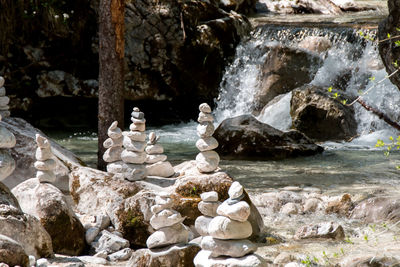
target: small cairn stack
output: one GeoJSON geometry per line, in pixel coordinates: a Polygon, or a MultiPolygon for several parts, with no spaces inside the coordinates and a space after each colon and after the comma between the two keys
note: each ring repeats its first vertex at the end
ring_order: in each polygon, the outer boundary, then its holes
{"type": "MultiPolygon", "coordinates": [[[[14,147],[16,143],[16,139],[13,133],[12,133],[3,126],[0,125],[0,177],[0,181],[4,180],[6,178],[14,171],[15,167],[15,162],[10,153],[8,149],[14,147]]],[[[0,122],[2,118],[0,114],[0,122]]]]}
{"type": "Polygon", "coordinates": [[[196,147],[201,151],[196,157],[196,161],[197,169],[202,173],[209,173],[215,171],[218,167],[220,159],[219,155],[213,149],[218,148],[218,141],[212,136],[215,130],[213,123],[214,118],[211,113],[211,107],[206,103],[204,103],[199,106],[200,113],[198,119],[199,124],[197,127],[197,133],[200,138],[196,143],[196,147]]]}
{"type": "Polygon", "coordinates": [[[38,179],[40,183],[56,183],[56,176],[53,171],[56,167],[56,163],[54,159],[53,160],[54,156],[51,150],[51,146],[49,140],[44,137],[36,133],[36,142],[38,147],[36,151],[36,160],[37,160],[34,164],[34,166],[37,170],[36,178],[38,179]]]}
{"type": "Polygon", "coordinates": [[[153,131],[149,135],[149,141],[147,142],[147,146],[145,150],[147,154],[145,163],[149,164],[146,166],[147,174],[150,176],[169,177],[175,174],[175,172],[170,162],[166,161],[167,157],[166,155],[162,154],[164,151],[163,147],[159,144],[157,144],[159,137],[153,131]]]}
{"type": "Polygon", "coordinates": [[[3,118],[9,117],[10,116],[9,105],[10,100],[8,96],[6,96],[6,90],[4,86],[5,80],[1,75],[0,77],[0,114],[2,117],[3,118]]]}
{"type": "Polygon", "coordinates": [[[222,203],[218,201],[218,193],[214,191],[210,191],[212,192],[206,192],[201,194],[200,196],[202,200],[202,201],[199,202],[198,207],[199,211],[204,215],[197,217],[197,218],[195,222],[195,227],[198,233],[202,236],[208,236],[208,227],[213,218],[217,216],[217,208],[222,203]]]}
{"type": "Polygon", "coordinates": [[[107,172],[113,173],[117,173],[120,168],[116,168],[116,165],[120,166],[121,160],[121,154],[123,150],[122,145],[123,141],[123,137],[122,132],[120,128],[118,128],[118,122],[114,121],[109,128],[106,134],[110,137],[104,141],[103,145],[106,150],[103,156],[103,160],[108,163],[107,166],[107,172]]]}
{"type": "Polygon", "coordinates": [[[203,237],[201,243],[202,250],[197,254],[194,260],[195,267],[216,266],[266,266],[265,261],[259,256],[253,253],[257,250],[257,246],[247,239],[252,233],[252,227],[249,221],[247,220],[250,214],[250,207],[248,203],[242,200],[244,197],[243,187],[237,182],[233,182],[228,192],[229,198],[220,205],[217,209],[217,216],[210,221],[208,228],[208,236],[203,237]]]}
{"type": "Polygon", "coordinates": [[[150,225],[157,231],[150,235],[146,242],[148,248],[158,248],[167,246],[179,243],[187,243],[189,238],[189,232],[186,228],[182,223],[185,218],[178,212],[172,209],[173,201],[168,193],[162,192],[155,198],[155,205],[151,207],[151,211],[153,215],[150,220],[150,225]]]}
{"type": "Polygon", "coordinates": [[[138,107],[134,107],[131,115],[131,119],[132,123],[130,126],[130,131],[123,131],[123,145],[124,149],[121,154],[121,158],[123,162],[127,163],[130,168],[130,174],[126,179],[133,181],[144,179],[146,176],[146,169],[144,164],[146,159],[146,153],[144,152],[146,145],[145,122],[144,113],[140,111],[138,107]]]}

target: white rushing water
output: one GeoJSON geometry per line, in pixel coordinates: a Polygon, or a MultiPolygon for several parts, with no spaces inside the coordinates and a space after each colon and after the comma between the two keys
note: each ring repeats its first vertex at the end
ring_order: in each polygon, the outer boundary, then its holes
{"type": "MultiPolygon", "coordinates": [[[[259,29],[252,34],[252,38],[244,42],[238,46],[235,59],[226,71],[221,85],[219,98],[216,103],[215,115],[217,122],[230,117],[252,113],[255,94],[259,90],[260,82],[261,67],[265,60],[267,53],[266,47],[279,43],[295,48],[301,40],[308,36],[324,36],[332,42],[332,47],[323,55],[324,63],[318,70],[313,80],[310,84],[325,87],[331,86],[345,75],[351,74],[345,88],[335,88],[343,90],[353,98],[358,97],[360,89],[366,90],[373,87],[368,93],[362,96],[365,102],[374,107],[385,112],[393,121],[400,121],[400,91],[386,78],[387,74],[381,62],[376,44],[360,37],[356,30],[346,29],[319,29],[315,28],[305,29],[280,29],[276,27],[259,29]]],[[[335,143],[329,142],[324,145],[328,148],[340,149],[353,148],[372,149],[378,139],[387,140],[398,133],[382,120],[356,103],[354,106],[359,136],[349,143],[335,143]]],[[[259,120],[281,130],[287,130],[291,128],[290,105],[291,93],[279,96],[266,106],[257,118],[259,120]]]]}

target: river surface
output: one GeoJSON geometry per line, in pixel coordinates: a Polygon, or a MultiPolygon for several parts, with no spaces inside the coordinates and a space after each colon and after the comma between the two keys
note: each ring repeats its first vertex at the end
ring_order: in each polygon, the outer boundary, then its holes
{"type": "MultiPolygon", "coordinates": [[[[383,1],[362,1],[383,6],[377,13],[365,12],[356,16],[349,15],[335,18],[323,17],[323,23],[318,26],[313,22],[320,21],[321,16],[302,17],[307,23],[300,27],[295,25],[299,16],[266,16],[251,20],[257,27],[248,40],[244,41],[238,46],[235,59],[227,69],[222,82],[214,113],[216,125],[226,118],[252,112],[252,104],[259,82],[260,67],[265,57],[265,47],[279,43],[294,47],[307,36],[324,36],[332,42],[332,47],[324,56],[324,63],[319,69],[311,84],[322,86],[330,86],[346,70],[352,74],[345,88],[347,92],[356,96],[360,88],[375,88],[363,97],[367,102],[384,111],[395,121],[400,121],[400,91],[384,77],[388,75],[381,64],[375,43],[361,37],[357,28],[363,28],[364,34],[375,35],[376,22],[384,16],[387,11],[383,1]],[[278,26],[263,25],[273,19],[278,26]]],[[[400,163],[400,151],[393,151],[388,157],[384,155],[384,149],[377,149],[375,145],[379,138],[388,143],[390,136],[396,137],[400,134],[375,116],[356,104],[354,108],[358,125],[358,136],[351,141],[339,143],[329,142],[321,144],[326,150],[320,155],[275,161],[248,161],[222,160],[220,164],[221,168],[243,184],[252,197],[280,191],[288,186],[297,187],[300,193],[316,192],[321,199],[337,198],[347,192],[355,202],[370,196],[398,196],[400,191],[400,170],[395,169],[400,163]]],[[[282,251],[289,251],[295,259],[302,259],[304,266],[311,266],[311,262],[320,265],[330,266],[348,257],[371,255],[375,257],[384,256],[398,256],[400,252],[400,225],[395,223],[379,224],[367,224],[334,215],[327,215],[323,212],[316,213],[311,216],[302,214],[294,215],[272,214],[261,211],[270,233],[282,239],[281,243],[260,248],[258,254],[271,261],[282,251]],[[310,241],[298,242],[292,240],[295,230],[305,224],[326,221],[334,221],[340,223],[345,230],[347,242],[314,242],[310,241]]],[[[198,152],[195,145],[197,139],[195,122],[153,128],[150,121],[146,132],[154,131],[161,137],[160,141],[170,162],[175,165],[188,160],[193,160],[198,152]]],[[[53,133],[48,134],[65,147],[73,152],[91,167],[95,167],[97,154],[97,141],[96,134],[91,132],[75,133],[53,133]]],[[[256,118],[283,131],[290,129],[291,121],[289,112],[291,95],[288,93],[258,115],[256,118]]]]}

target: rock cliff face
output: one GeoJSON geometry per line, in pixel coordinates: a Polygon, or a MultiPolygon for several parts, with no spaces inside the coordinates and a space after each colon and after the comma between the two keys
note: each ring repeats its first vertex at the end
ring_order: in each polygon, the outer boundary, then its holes
{"type": "MultiPolygon", "coordinates": [[[[125,98],[131,100],[169,100],[179,98],[196,97],[196,99],[212,100],[218,93],[218,88],[225,66],[233,55],[237,44],[250,31],[251,25],[245,17],[235,12],[249,12],[254,5],[254,0],[223,2],[216,1],[141,0],[127,1],[125,14],[126,58],[126,85],[125,98]]],[[[15,97],[11,101],[11,109],[29,110],[40,98],[59,96],[86,97],[97,97],[98,56],[97,16],[98,0],[81,2],[74,0],[60,6],[56,5],[46,8],[33,4],[11,3],[0,11],[1,18],[0,25],[3,30],[0,34],[0,73],[7,78],[9,93],[15,97]],[[8,21],[21,21],[20,25],[6,25],[8,21]]]]}
{"type": "MultiPolygon", "coordinates": [[[[378,35],[380,40],[388,39],[388,34],[392,37],[400,35],[400,32],[397,30],[400,26],[400,0],[388,0],[389,16],[384,20],[380,23],[378,35]]],[[[395,44],[395,42],[400,40],[400,38],[393,38],[389,40],[379,43],[379,51],[383,62],[385,66],[388,73],[390,74],[400,67],[396,64],[400,64],[400,46],[395,44]]],[[[394,84],[400,89],[400,73],[397,73],[390,77],[391,82],[394,84]]]]}

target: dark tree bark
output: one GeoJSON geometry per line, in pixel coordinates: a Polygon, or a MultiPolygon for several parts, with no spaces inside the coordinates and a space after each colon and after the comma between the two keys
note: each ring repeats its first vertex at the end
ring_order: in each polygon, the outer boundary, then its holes
{"type": "Polygon", "coordinates": [[[104,170],[105,168],[105,163],[102,158],[104,153],[103,142],[108,138],[107,134],[107,130],[113,121],[118,121],[118,126],[123,130],[123,111],[124,99],[123,97],[124,85],[124,17],[125,1],[121,0],[100,0],[99,13],[99,90],[98,113],[98,168],[104,170]]]}

